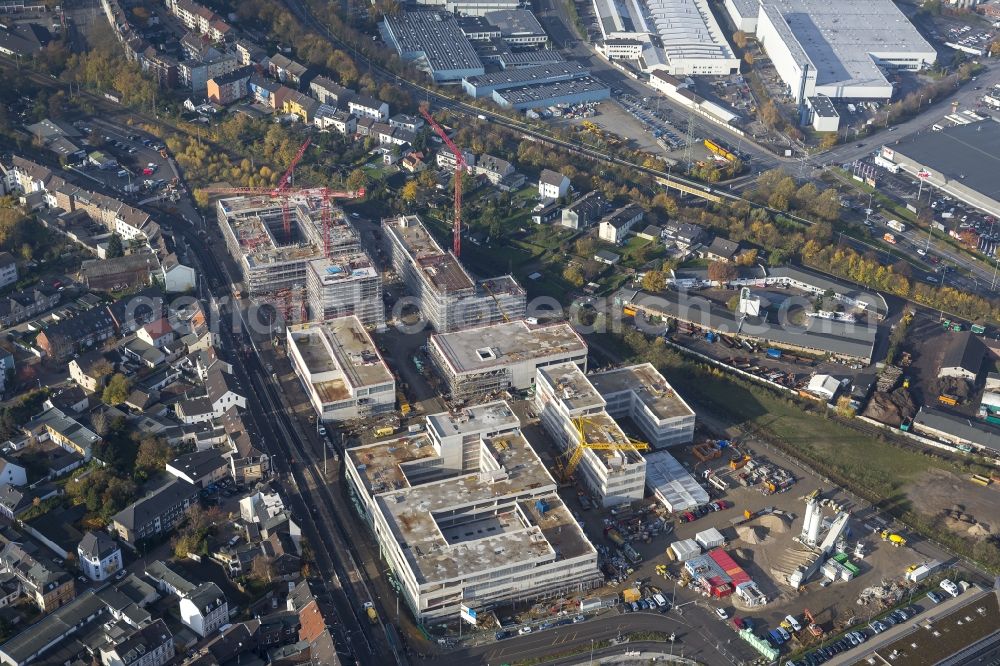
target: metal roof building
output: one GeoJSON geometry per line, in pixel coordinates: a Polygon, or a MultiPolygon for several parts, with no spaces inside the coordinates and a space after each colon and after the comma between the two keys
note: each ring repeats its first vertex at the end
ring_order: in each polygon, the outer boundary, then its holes
{"type": "Polygon", "coordinates": [[[438,11],[402,11],[395,15],[387,15],[381,26],[386,42],[393,46],[403,60],[414,61],[431,76],[435,82],[457,81],[470,76],[482,75],[485,70],[483,65],[471,43],[452,14],[438,11]]]}
{"type": "Polygon", "coordinates": [[[709,495],[672,455],[663,451],[646,454],[646,484],[661,503],[671,512],[685,511],[709,503],[709,495]]]}

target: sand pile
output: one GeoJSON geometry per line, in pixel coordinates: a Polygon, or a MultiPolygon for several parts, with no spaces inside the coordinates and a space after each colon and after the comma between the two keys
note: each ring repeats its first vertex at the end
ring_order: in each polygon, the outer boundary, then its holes
{"type": "Polygon", "coordinates": [[[766,539],[766,531],[760,528],[744,526],[739,526],[736,531],[739,539],[749,544],[758,544],[763,543],[766,539]]]}
{"type": "Polygon", "coordinates": [[[989,537],[991,533],[988,525],[981,523],[976,523],[968,528],[967,532],[970,537],[975,538],[982,538],[989,537]]]}
{"type": "Polygon", "coordinates": [[[777,533],[784,533],[788,531],[788,526],[782,517],[773,514],[769,514],[760,518],[760,525],[777,533]]]}

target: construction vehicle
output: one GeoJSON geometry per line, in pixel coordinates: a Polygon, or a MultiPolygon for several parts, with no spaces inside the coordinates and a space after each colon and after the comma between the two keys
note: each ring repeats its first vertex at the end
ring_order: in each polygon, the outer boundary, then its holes
{"type": "Polygon", "coordinates": [[[629,603],[638,601],[641,597],[640,591],[634,588],[627,588],[622,591],[622,597],[624,602],[629,603]]]}
{"type": "Polygon", "coordinates": [[[815,618],[809,610],[809,609],[805,607],[803,615],[807,625],[807,629],[810,634],[815,637],[819,637],[824,633],[821,627],[816,623],[815,618]]]}
{"type": "Polygon", "coordinates": [[[569,459],[562,471],[562,476],[564,483],[569,481],[583,457],[585,450],[589,449],[595,451],[647,451],[651,448],[648,443],[628,438],[624,441],[604,442],[590,442],[587,437],[586,430],[588,424],[593,422],[585,417],[579,417],[573,420],[577,431],[577,444],[568,454],[569,459]]]}
{"type": "Polygon", "coordinates": [[[374,608],[373,602],[364,602],[363,606],[366,611],[367,616],[371,624],[375,625],[379,625],[379,620],[378,615],[374,608]]]}
{"type": "Polygon", "coordinates": [[[655,569],[656,574],[666,578],[669,576],[666,565],[662,564],[657,564],[655,569]]]}
{"type": "Polygon", "coordinates": [[[455,171],[453,180],[454,194],[454,220],[452,233],[453,237],[453,252],[456,257],[460,257],[461,251],[461,233],[462,223],[461,219],[462,205],[462,191],[461,186],[462,172],[472,170],[467,163],[462,152],[451,139],[430,113],[427,105],[423,104],[419,107],[420,112],[431,128],[442,140],[454,155],[455,165],[455,171]]]}
{"type": "Polygon", "coordinates": [[[633,317],[637,314],[637,310],[633,307],[629,306],[625,306],[623,309],[623,316],[629,316],[633,317]]]}
{"type": "Polygon", "coordinates": [[[880,534],[881,539],[890,543],[896,547],[905,546],[907,542],[905,538],[897,534],[889,532],[888,530],[883,530],[880,534]]]}
{"type": "Polygon", "coordinates": [[[946,405],[953,406],[957,405],[959,403],[959,399],[957,396],[950,394],[941,394],[938,398],[939,402],[946,405]]]}
{"type": "Polygon", "coordinates": [[[981,475],[977,474],[973,474],[970,478],[972,482],[985,487],[991,484],[993,480],[988,477],[981,475]]]}
{"type": "Polygon", "coordinates": [[[625,540],[617,529],[612,529],[607,532],[606,536],[615,544],[620,547],[625,545],[625,540]]]}
{"type": "Polygon", "coordinates": [[[374,435],[377,437],[385,437],[391,435],[395,432],[394,428],[390,426],[382,426],[374,429],[374,435]]]}
{"type": "Polygon", "coordinates": [[[397,400],[399,404],[400,414],[405,417],[411,412],[411,407],[406,398],[401,392],[397,392],[397,400]]]}
{"type": "Polygon", "coordinates": [[[890,233],[886,233],[882,236],[884,241],[890,244],[896,244],[896,238],[894,234],[890,233]]]}
{"type": "Polygon", "coordinates": [[[729,465],[731,470],[735,470],[739,469],[743,467],[751,460],[751,456],[749,454],[745,454],[741,457],[735,457],[731,459],[729,465]]]}

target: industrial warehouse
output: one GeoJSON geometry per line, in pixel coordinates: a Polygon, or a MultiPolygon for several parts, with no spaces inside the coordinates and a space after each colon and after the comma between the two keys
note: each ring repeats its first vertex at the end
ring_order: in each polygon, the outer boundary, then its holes
{"type": "Polygon", "coordinates": [[[1000,180],[996,175],[1000,170],[1000,122],[990,119],[984,121],[947,127],[940,130],[914,134],[884,146],[881,152],[882,158],[895,163],[904,171],[914,176],[921,172],[925,173],[925,183],[953,196],[994,216],[1000,216],[1000,180]]]}
{"type": "Polygon", "coordinates": [[[535,380],[535,370],[539,367],[565,362],[571,362],[585,369],[587,361],[587,345],[569,323],[562,322],[546,325],[532,325],[523,320],[519,320],[448,333],[433,334],[428,343],[429,354],[437,369],[444,379],[454,399],[469,399],[498,393],[509,389],[523,391],[531,388],[535,380]]]}
{"type": "Polygon", "coordinates": [[[520,430],[520,422],[506,402],[494,402],[451,413],[432,414],[427,418],[427,433],[348,449],[346,473],[364,518],[373,531],[385,560],[400,584],[401,597],[421,623],[456,618],[463,604],[479,613],[506,602],[588,590],[604,583],[597,564],[597,552],[556,492],[556,483],[520,430]]]}
{"type": "Polygon", "coordinates": [[[242,280],[248,295],[257,302],[270,304],[288,320],[300,317],[307,306],[314,320],[355,315],[367,326],[378,326],[384,323],[381,278],[361,246],[356,231],[347,221],[340,209],[324,212],[322,202],[303,196],[292,196],[286,204],[269,197],[240,197],[220,199],[217,203],[217,219],[231,256],[240,267],[242,280]]]}
{"type": "Polygon", "coordinates": [[[823,95],[832,100],[869,99],[886,100],[892,97],[893,87],[883,70],[903,69],[917,71],[935,64],[936,52],[891,0],[844,0],[835,4],[818,0],[765,0],[761,3],[729,0],[726,7],[734,23],[741,28],[753,27],[758,40],[771,59],[789,94],[797,101],[823,95]]]}
{"type": "Polygon", "coordinates": [[[644,72],[660,70],[674,76],[713,75],[729,75],[739,71],[739,62],[714,16],[706,0],[627,0],[623,2],[612,0],[594,0],[594,6],[603,40],[598,49],[608,58],[634,60],[644,72]]]}
{"type": "Polygon", "coordinates": [[[379,354],[371,338],[358,318],[351,316],[324,322],[314,322],[289,326],[286,333],[288,354],[294,369],[320,421],[344,421],[375,416],[393,411],[396,398],[393,375],[379,354]]]}
{"type": "Polygon", "coordinates": [[[418,217],[410,215],[383,220],[383,229],[389,241],[393,268],[402,279],[409,292],[418,299],[421,316],[439,333],[524,318],[526,306],[526,294],[513,277],[505,276],[476,281],[468,273],[452,251],[445,252],[429,233],[418,217]]]}

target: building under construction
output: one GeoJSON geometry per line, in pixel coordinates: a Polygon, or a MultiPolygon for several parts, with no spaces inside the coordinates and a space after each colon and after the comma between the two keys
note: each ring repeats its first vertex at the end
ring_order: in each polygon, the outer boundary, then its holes
{"type": "Polygon", "coordinates": [[[445,252],[430,234],[417,216],[409,215],[383,220],[383,228],[389,243],[393,267],[412,295],[418,298],[421,315],[440,333],[455,331],[472,327],[522,319],[525,315],[526,303],[525,292],[511,275],[482,280],[474,280],[451,251],[445,252]]]}
{"type": "Polygon", "coordinates": [[[240,266],[246,294],[259,303],[270,303],[287,319],[306,318],[305,305],[309,307],[309,318],[322,320],[355,315],[367,326],[381,326],[384,321],[380,276],[361,247],[358,235],[338,207],[326,207],[321,198],[291,194],[280,198],[267,196],[244,196],[220,199],[217,203],[217,219],[230,253],[240,266]]]}
{"type": "Polygon", "coordinates": [[[570,362],[586,369],[587,349],[585,342],[569,324],[564,322],[546,325],[530,325],[524,319],[446,333],[438,333],[431,336],[428,343],[430,357],[447,384],[453,398],[460,400],[475,399],[497,394],[508,389],[525,390],[532,387],[537,367],[558,363],[570,362]]]}
{"type": "Polygon", "coordinates": [[[642,432],[647,441],[655,448],[663,448],[680,444],[687,444],[693,442],[695,425],[695,413],[670,385],[660,372],[650,362],[592,374],[589,378],[597,390],[606,401],[608,413],[615,418],[629,417],[642,432]]]}
{"type": "Polygon", "coordinates": [[[606,402],[581,369],[573,362],[538,367],[535,384],[535,403],[542,425],[563,453],[566,461],[573,461],[573,451],[579,447],[583,449],[576,468],[565,470],[563,474],[575,473],[575,478],[582,483],[602,506],[606,507],[643,499],[645,487],[646,461],[637,448],[605,410],[606,402]]]}

